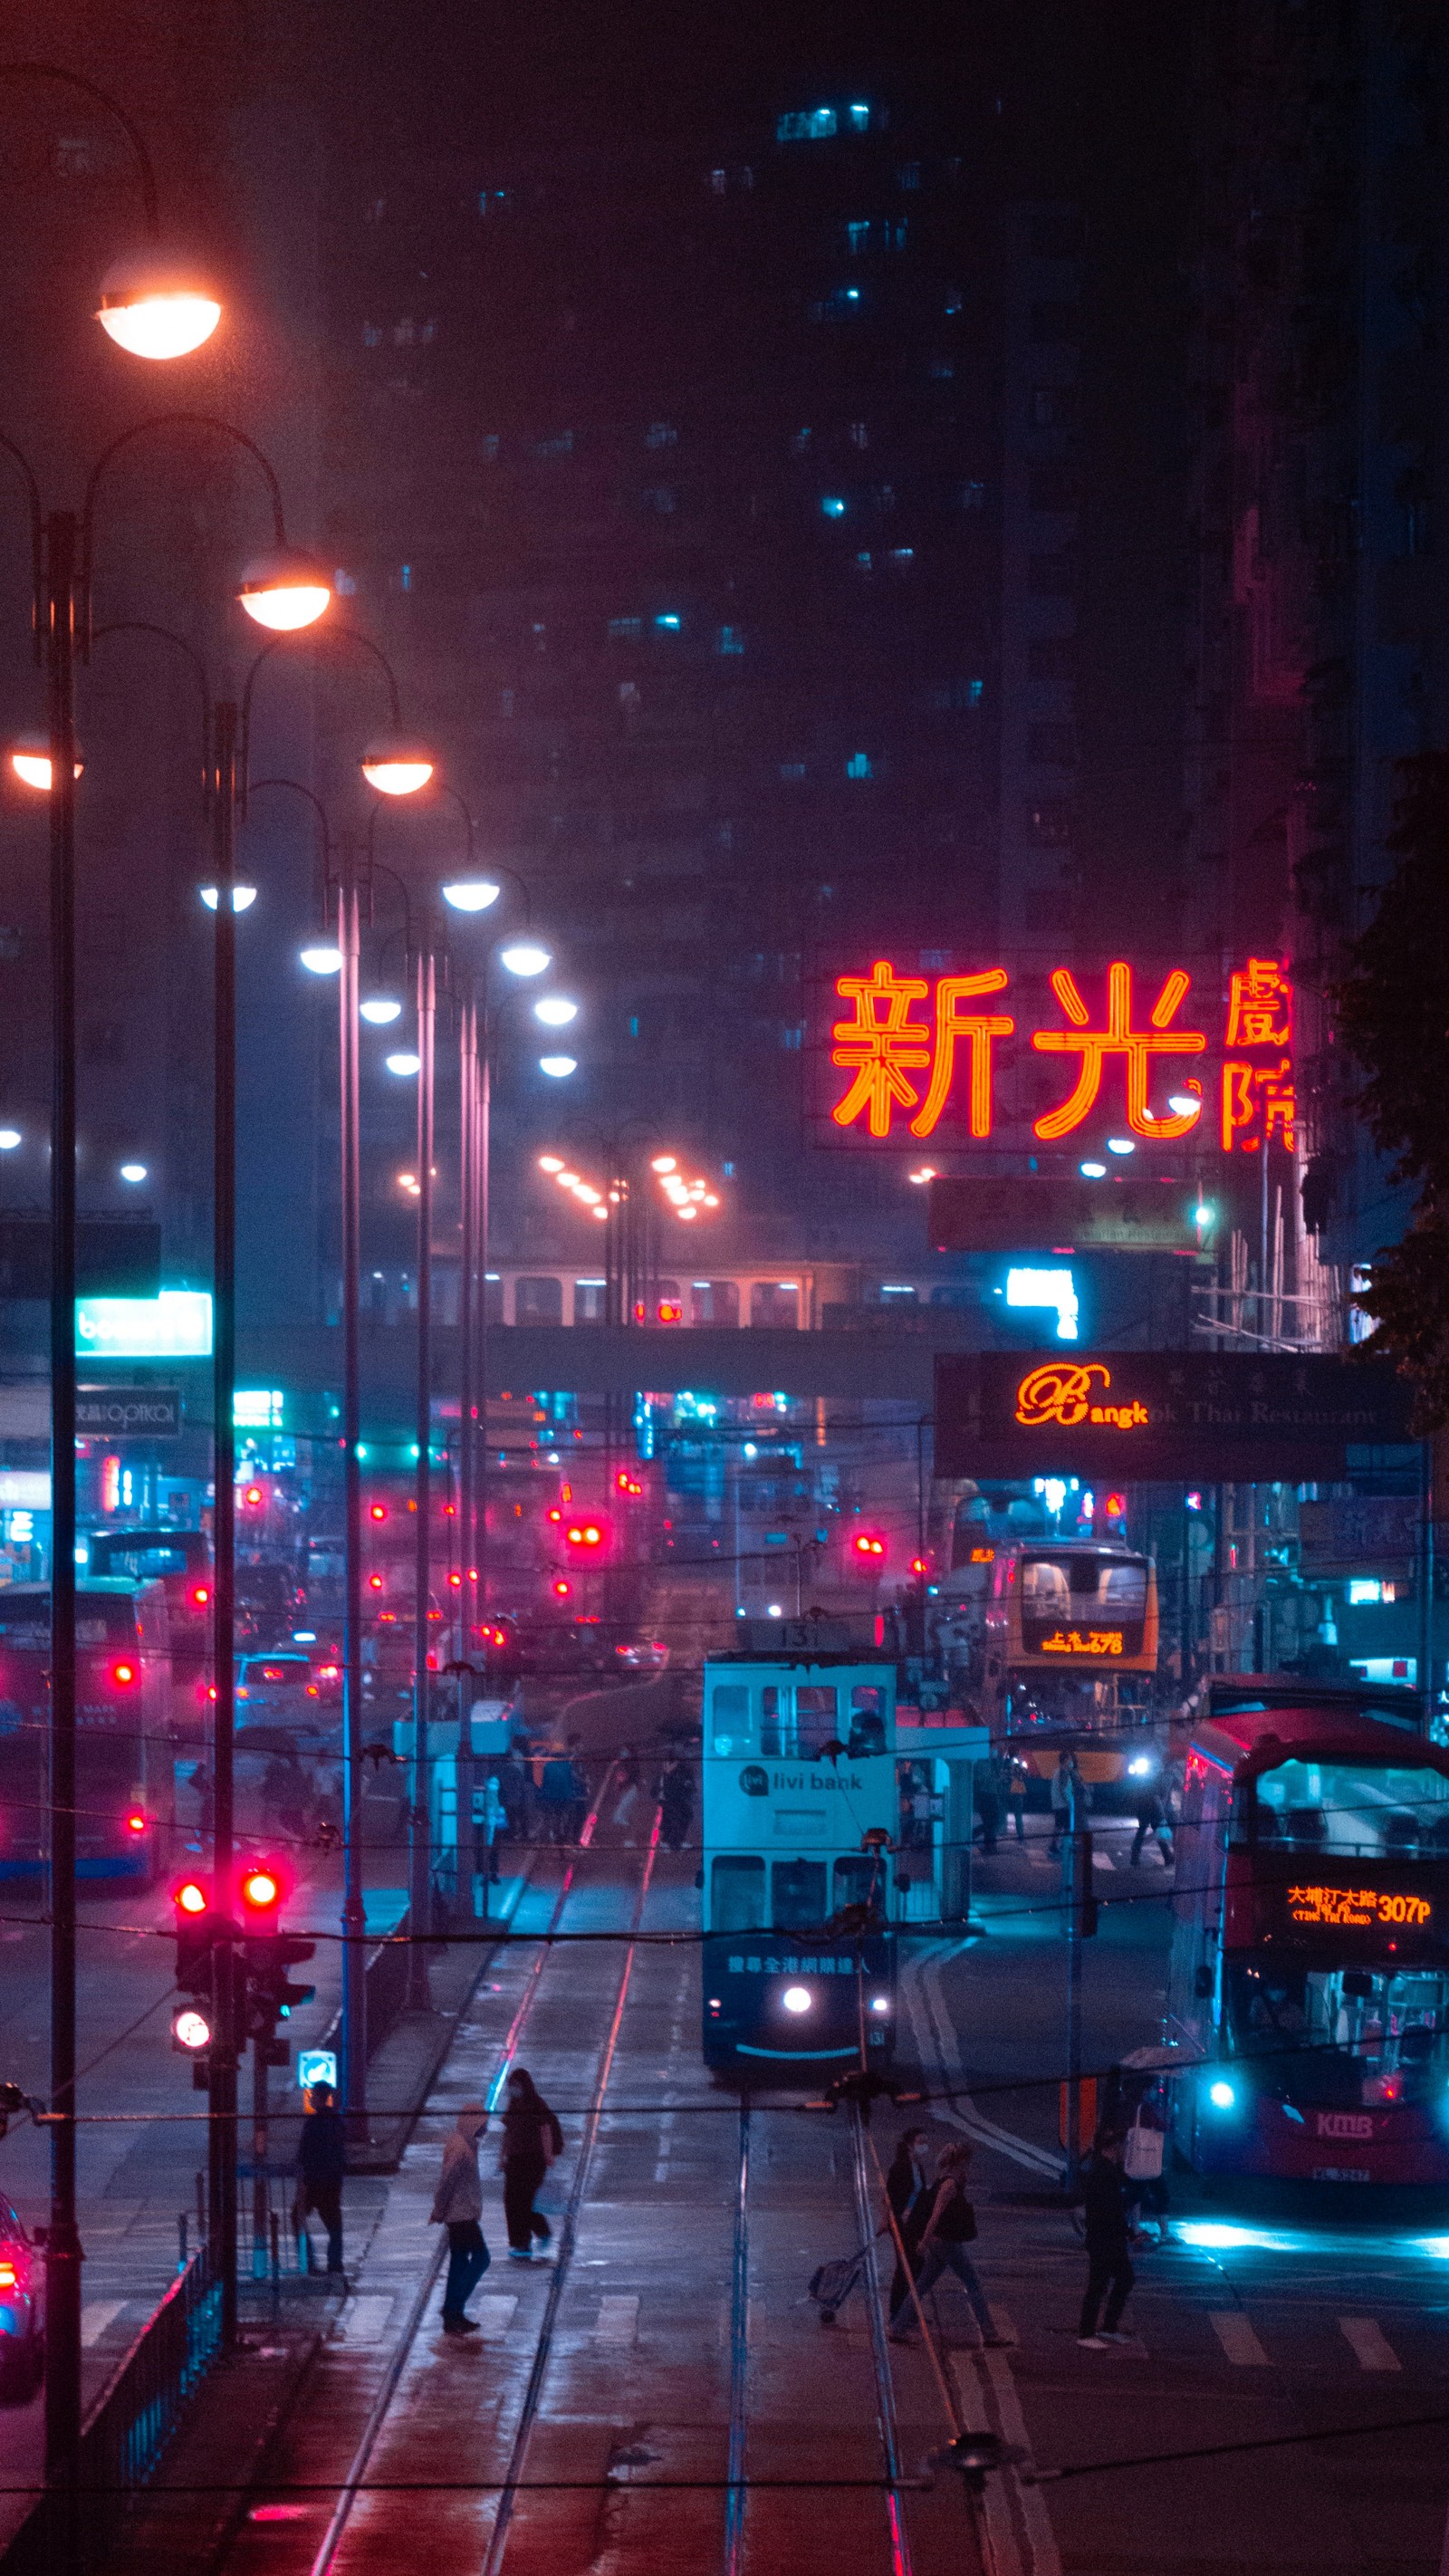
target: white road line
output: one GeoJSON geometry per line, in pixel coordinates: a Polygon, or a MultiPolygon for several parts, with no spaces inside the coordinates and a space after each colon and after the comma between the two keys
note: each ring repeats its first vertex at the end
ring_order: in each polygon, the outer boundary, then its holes
{"type": "Polygon", "coordinates": [[[1236,2366],[1268,2366],[1269,2357],[1247,2318],[1237,2311],[1210,2312],[1210,2320],[1227,2360],[1236,2366]]]}
{"type": "Polygon", "coordinates": [[[81,2342],[87,2348],[94,2346],[113,2321],[129,2303],[126,2299],[114,2299],[86,2303],[82,2313],[81,2342]]]}
{"type": "MultiPolygon", "coordinates": [[[[923,2067],[937,2057],[953,2087],[963,2073],[956,2035],[940,1984],[940,1973],[948,1959],[959,1954],[959,1943],[942,1943],[909,1964],[901,1980],[923,2067]]],[[[957,2092],[956,2102],[931,2105],[938,2117],[1035,2172],[1057,2179],[1064,2169],[1064,2160],[1004,2129],[977,2112],[964,2090],[957,2092]]]]}
{"type": "Polygon", "coordinates": [[[347,2305],[339,2320],[342,2335],[349,2345],[368,2345],[380,2343],[385,2338],[395,2305],[395,2295],[378,2293],[358,2296],[347,2305]]]}
{"type": "Polygon", "coordinates": [[[633,2344],[637,2340],[639,2301],[638,2295],[607,2295],[601,2298],[598,2317],[594,2330],[595,2341],[633,2344]]]}
{"type": "Polygon", "coordinates": [[[1399,2371],[1402,2365],[1376,2320],[1372,2318],[1345,2316],[1338,2319],[1341,2331],[1353,2350],[1361,2368],[1378,2371],[1399,2371]]]}
{"type": "Polygon", "coordinates": [[[991,2301],[989,2309],[994,2331],[1008,2345],[1019,2346],[1020,2336],[1010,2311],[1004,2306],[991,2301]]]}
{"type": "Polygon", "coordinates": [[[519,2304],[517,2296],[495,2295],[475,2299],[474,2309],[479,2319],[481,2341],[500,2340],[505,2336],[513,2320],[519,2304]]]}

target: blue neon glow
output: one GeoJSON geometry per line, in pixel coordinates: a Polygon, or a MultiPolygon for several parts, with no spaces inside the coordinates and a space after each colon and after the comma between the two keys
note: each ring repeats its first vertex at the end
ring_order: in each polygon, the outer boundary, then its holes
{"type": "Polygon", "coordinates": [[[1009,1306],[1020,1308],[1049,1308],[1057,1313],[1057,1338],[1074,1342],[1078,1337],[1079,1303],[1071,1270],[1028,1267],[1008,1269],[1005,1300],[1009,1306]]]}
{"type": "Polygon", "coordinates": [[[1225,2110],[1233,2108],[1237,2099],[1235,2087],[1224,2079],[1219,2079],[1211,2084],[1208,2089],[1208,2098],[1215,2108],[1225,2110]]]}
{"type": "Polygon", "coordinates": [[[821,506],[822,513],[831,519],[839,519],[845,515],[847,505],[844,498],[836,496],[822,497],[821,506]]]}

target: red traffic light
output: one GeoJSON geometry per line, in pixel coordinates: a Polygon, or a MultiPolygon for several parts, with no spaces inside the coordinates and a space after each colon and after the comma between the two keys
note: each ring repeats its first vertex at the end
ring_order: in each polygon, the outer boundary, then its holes
{"type": "Polygon", "coordinates": [[[148,1829],[149,1819],[145,1812],[139,1808],[132,1808],[126,1815],[124,1819],[126,1830],[135,1835],[143,1834],[148,1829]]]}
{"type": "Polygon", "coordinates": [[[569,1600],[572,1596],[572,1586],[565,1578],[557,1578],[551,1586],[554,1598],[561,1600],[569,1600]]]}
{"type": "Polygon", "coordinates": [[[203,1584],[198,1584],[192,1587],[190,1598],[194,1607],[205,1607],[209,1605],[211,1598],[211,1589],[209,1585],[203,1584]]]}
{"type": "Polygon", "coordinates": [[[917,1577],[924,1577],[929,1571],[928,1559],[918,1556],[912,1559],[911,1568],[912,1574],[917,1577]]]}
{"type": "Polygon", "coordinates": [[[1109,1519],[1121,1519],[1125,1517],[1127,1508],[1126,1496],[1119,1492],[1113,1492],[1106,1495],[1103,1508],[1105,1517],[1109,1519]]]}
{"type": "Polygon", "coordinates": [[[179,1883],[173,1891],[173,1902],[180,1913],[193,1920],[198,1918],[207,1911],[209,1904],[209,1892],[204,1882],[195,1878],[188,1878],[179,1883]]]}
{"type": "Polygon", "coordinates": [[[173,2044],[184,2052],[195,2055],[209,2047],[212,2035],[210,2023],[206,2015],[193,2003],[178,2008],[173,2012],[171,2025],[173,2044]]]}
{"type": "Polygon", "coordinates": [[[384,1578],[379,1574],[375,1573],[368,1578],[370,1589],[379,1592],[384,1588],[384,1578]]]}
{"type": "Polygon", "coordinates": [[[280,1881],[274,1870],[267,1864],[257,1863],[247,1867],[242,1876],[240,1889],[243,1904],[254,1913],[268,1913],[274,1911],[281,1901],[282,1890],[280,1881]]]}
{"type": "Polygon", "coordinates": [[[111,1666],[111,1679],[118,1687],[127,1688],[134,1685],[137,1679],[137,1667],[130,1660],[119,1660],[111,1666]]]}
{"type": "Polygon", "coordinates": [[[886,1553],[885,1541],[877,1535],[862,1532],[856,1535],[853,1541],[854,1550],[862,1559],[877,1560],[883,1559],[886,1553]]]}
{"type": "Polygon", "coordinates": [[[568,1546],[594,1551],[604,1544],[606,1533],[603,1523],[597,1519],[590,1518],[573,1521],[566,1527],[565,1535],[568,1546]]]}
{"type": "Polygon", "coordinates": [[[246,1506],[253,1508],[261,1508],[265,1499],[264,1490],[260,1485],[250,1484],[244,1490],[243,1499],[246,1506]]]}

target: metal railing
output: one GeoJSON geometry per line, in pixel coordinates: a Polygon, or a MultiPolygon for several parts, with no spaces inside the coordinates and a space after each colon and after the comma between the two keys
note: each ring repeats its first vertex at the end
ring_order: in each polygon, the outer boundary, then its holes
{"type": "Polygon", "coordinates": [[[83,2571],[99,2567],[114,2544],[126,2503],[152,2476],[178,2424],[185,2403],[219,2351],[221,2328],[220,2288],[212,2273],[209,2251],[204,2245],[187,2263],[125,2357],[86,2421],[81,2438],[75,2496],[47,2493],[40,2498],[0,2558],[4,2576],[51,2576],[63,2565],[83,2571]]]}

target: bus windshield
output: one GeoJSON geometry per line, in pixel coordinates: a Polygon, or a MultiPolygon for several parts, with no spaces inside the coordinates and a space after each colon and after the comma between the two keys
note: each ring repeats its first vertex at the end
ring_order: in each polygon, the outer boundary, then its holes
{"type": "Polygon", "coordinates": [[[1254,1795],[1242,1800],[1238,1840],[1256,1834],[1257,1844],[1313,1854],[1376,1857],[1449,1856],[1449,1778],[1429,1768],[1290,1760],[1258,1776],[1254,1795]]]}
{"type": "Polygon", "coordinates": [[[1449,2068],[1449,1974],[1430,1969],[1358,1966],[1323,1968],[1258,1960],[1224,1964],[1227,2033],[1233,2053],[1262,2059],[1261,2078],[1267,2090],[1306,2106],[1349,2109],[1441,2096],[1449,2068]]]}
{"type": "Polygon", "coordinates": [[[1020,1581],[1023,1618],[1054,1620],[1080,1617],[1087,1608],[1129,1621],[1139,1621],[1145,1617],[1147,1598],[1147,1567],[1145,1561],[1115,1561],[1090,1554],[1057,1558],[1027,1557],[1022,1560],[1020,1581]]]}

